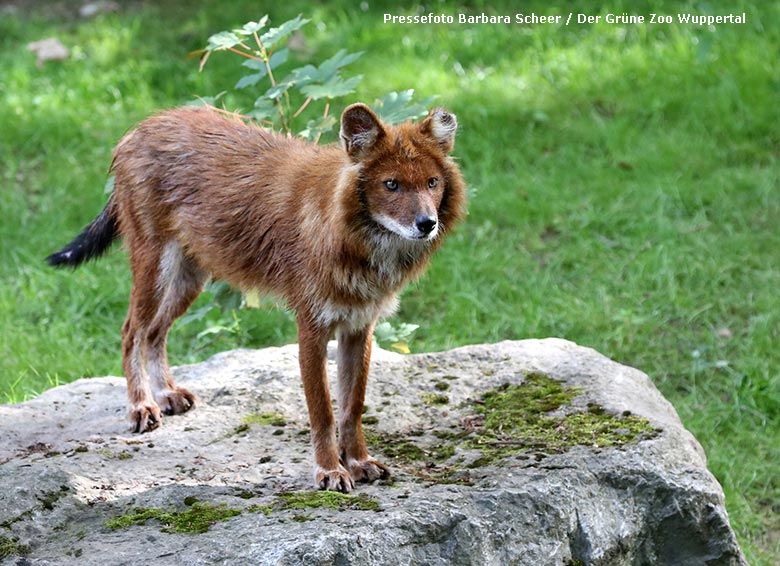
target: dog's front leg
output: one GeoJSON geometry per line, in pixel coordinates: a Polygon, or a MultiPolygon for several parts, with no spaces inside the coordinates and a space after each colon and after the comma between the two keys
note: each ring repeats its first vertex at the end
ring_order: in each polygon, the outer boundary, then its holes
{"type": "Polygon", "coordinates": [[[330,328],[321,326],[313,322],[310,317],[299,313],[298,318],[299,361],[310,420],[311,433],[315,462],[315,484],[321,489],[349,493],[354,487],[354,483],[349,473],[339,462],[336,440],[336,431],[327,376],[327,342],[330,335],[330,328]]]}
{"type": "Polygon", "coordinates": [[[370,481],[391,476],[388,467],[375,459],[369,457],[362,429],[362,414],[370,362],[372,339],[374,323],[358,331],[341,328],[338,332],[338,365],[339,387],[339,454],[341,462],[349,471],[353,481],[370,481]]]}

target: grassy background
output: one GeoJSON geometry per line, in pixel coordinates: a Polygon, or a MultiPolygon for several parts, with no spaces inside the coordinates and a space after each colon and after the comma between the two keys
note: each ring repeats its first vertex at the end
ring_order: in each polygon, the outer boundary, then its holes
{"type": "MultiPolygon", "coordinates": [[[[776,564],[780,554],[780,358],[777,348],[780,229],[778,153],[780,146],[780,8],[777,3],[713,2],[687,7],[713,13],[748,12],[748,24],[704,28],[675,25],[610,26],[383,26],[381,13],[414,13],[379,1],[362,10],[347,2],[312,4],[291,0],[267,8],[276,23],[302,12],[314,20],[304,29],[308,45],[295,59],[319,62],[341,48],[367,51],[351,71],[365,75],[358,92],[344,101],[370,100],[391,90],[414,88],[421,97],[439,93],[441,103],[458,114],[461,127],[456,152],[473,192],[469,219],[446,246],[422,281],[406,291],[398,319],[421,325],[411,346],[417,352],[471,343],[550,336],[570,339],[648,372],[707,451],[711,468],[724,487],[731,518],[752,565],[776,564]]],[[[201,75],[185,54],[204,45],[209,35],[263,15],[256,2],[176,1],[159,6],[129,2],[117,13],[81,21],[67,2],[3,4],[0,20],[0,392],[0,401],[16,402],[56,384],[91,375],[121,374],[119,339],[130,284],[124,251],[72,273],[52,272],[41,259],[77,233],[103,207],[105,172],[113,145],[128,127],[155,110],[231,88],[242,72],[236,57],[215,56],[201,75]],[[70,60],[37,68],[25,44],[53,34],[73,50],[70,60]]],[[[239,329],[207,341],[197,336],[211,320],[177,325],[169,347],[174,364],[200,360],[217,351],[240,345],[258,347],[295,341],[295,327],[284,310],[242,311],[239,329]]],[[[575,11],[677,14],[681,2],[616,2],[580,3],[575,11]]],[[[513,14],[512,3],[475,1],[468,9],[446,3],[434,3],[434,11],[513,14]]],[[[567,13],[569,4],[550,9],[548,2],[525,2],[524,12],[567,13]]],[[[252,97],[229,91],[227,106],[248,108],[252,97]]]]}

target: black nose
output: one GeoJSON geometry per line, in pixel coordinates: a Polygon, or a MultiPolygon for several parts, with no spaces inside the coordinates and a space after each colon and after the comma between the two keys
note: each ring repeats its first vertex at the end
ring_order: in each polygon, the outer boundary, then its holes
{"type": "Polygon", "coordinates": [[[415,224],[418,230],[424,235],[428,235],[436,228],[437,224],[437,219],[427,216],[420,216],[415,219],[415,224]]]}

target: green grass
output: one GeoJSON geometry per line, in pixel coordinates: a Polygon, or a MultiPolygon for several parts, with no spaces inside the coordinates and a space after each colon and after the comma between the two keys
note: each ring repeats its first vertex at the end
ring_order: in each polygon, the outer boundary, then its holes
{"type": "MultiPolygon", "coordinates": [[[[383,26],[382,12],[403,13],[391,3],[373,3],[366,13],[348,2],[311,5],[295,0],[271,7],[276,23],[302,12],[314,21],[305,28],[309,55],[297,53],[298,60],[320,61],[343,47],[366,52],[352,70],[365,76],[358,93],[345,102],[372,99],[391,90],[414,88],[421,97],[439,93],[441,103],[458,114],[461,126],[456,152],[473,193],[469,218],[435,260],[427,275],[405,293],[398,319],[421,325],[411,345],[414,351],[441,350],[460,344],[557,335],[587,345],[649,374],[707,450],[710,467],[725,488],[730,516],[752,565],[771,565],[780,557],[780,378],[778,289],[780,285],[780,194],[778,166],[780,107],[780,8],[776,3],[712,2],[690,6],[715,13],[748,12],[748,23],[712,29],[680,26],[383,26]]],[[[76,234],[103,207],[105,172],[113,145],[127,128],[156,109],[230,89],[242,72],[234,58],[216,55],[201,75],[186,53],[203,46],[208,35],[261,16],[253,2],[204,3],[137,4],[86,22],[46,9],[0,17],[0,401],[19,401],[56,384],[91,375],[120,374],[119,335],[130,284],[124,251],[72,273],[47,270],[41,259],[76,234]],[[74,53],[69,61],[37,68],[25,43],[56,34],[74,53]]],[[[173,363],[191,362],[238,345],[257,347],[294,341],[296,327],[282,309],[242,312],[237,330],[208,341],[197,336],[211,320],[176,325],[169,348],[173,363]]],[[[678,13],[681,2],[612,2],[599,11],[595,3],[581,3],[581,12],[678,13]]],[[[471,11],[514,14],[510,3],[476,1],[471,11]]],[[[227,93],[227,106],[248,108],[249,96],[227,93]]],[[[550,13],[547,2],[528,2],[522,10],[550,13]]],[[[444,3],[434,10],[455,13],[462,8],[444,3]]]]}

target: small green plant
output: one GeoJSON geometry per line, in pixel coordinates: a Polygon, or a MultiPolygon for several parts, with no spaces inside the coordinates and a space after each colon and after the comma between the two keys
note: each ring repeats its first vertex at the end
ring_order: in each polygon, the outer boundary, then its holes
{"type": "MultiPolygon", "coordinates": [[[[201,71],[214,52],[225,51],[246,59],[243,64],[250,72],[239,79],[234,88],[243,89],[262,87],[254,102],[253,109],[241,115],[245,118],[290,135],[296,135],[316,142],[336,125],[336,117],[330,114],[331,104],[354,92],[363,75],[345,77],[343,69],[358,59],[364,52],[350,53],[342,49],[318,65],[308,64],[292,68],[281,77],[280,69],[289,65],[290,49],[286,45],[292,36],[311,20],[299,16],[267,30],[268,15],[255,22],[251,21],[236,29],[220,32],[211,36],[206,47],[198,52],[201,56],[200,65],[201,71]],[[312,114],[312,103],[324,105],[321,111],[312,114]],[[301,128],[298,122],[307,117],[306,125],[301,128]]],[[[384,121],[393,124],[425,115],[433,97],[413,103],[413,89],[401,92],[390,92],[374,101],[372,108],[384,121]]],[[[220,95],[215,97],[200,99],[200,103],[214,103],[220,95]]]]}
{"type": "MultiPolygon", "coordinates": [[[[244,119],[288,135],[295,135],[316,143],[336,126],[337,121],[330,106],[354,92],[363,75],[345,76],[344,69],[360,57],[362,52],[350,53],[342,49],[317,65],[311,63],[281,71],[291,66],[289,42],[292,36],[310,21],[300,15],[270,29],[268,16],[246,23],[242,27],[220,32],[209,37],[207,47],[194,53],[200,56],[201,71],[215,52],[226,52],[244,59],[242,66],[249,70],[233,87],[237,90],[257,89],[258,93],[250,111],[237,113],[223,109],[219,111],[238,115],[244,119]]],[[[205,290],[212,300],[183,316],[183,323],[205,319],[213,311],[219,311],[219,317],[209,316],[206,327],[196,339],[205,346],[223,335],[241,336],[242,332],[238,308],[258,308],[262,302],[254,291],[242,295],[221,282],[211,282],[205,290]]],[[[399,92],[389,92],[373,101],[371,107],[386,123],[393,124],[425,116],[434,96],[414,103],[414,91],[410,89],[399,92]]],[[[383,322],[376,329],[377,340],[402,353],[409,353],[408,338],[418,326],[402,323],[395,327],[383,322]]],[[[215,96],[199,98],[192,104],[215,106],[225,91],[215,96]]]]}
{"type": "Polygon", "coordinates": [[[374,335],[377,342],[381,345],[387,345],[394,350],[406,354],[410,353],[409,344],[412,335],[419,327],[419,325],[405,323],[401,322],[394,325],[387,321],[383,321],[376,325],[374,335]]]}

